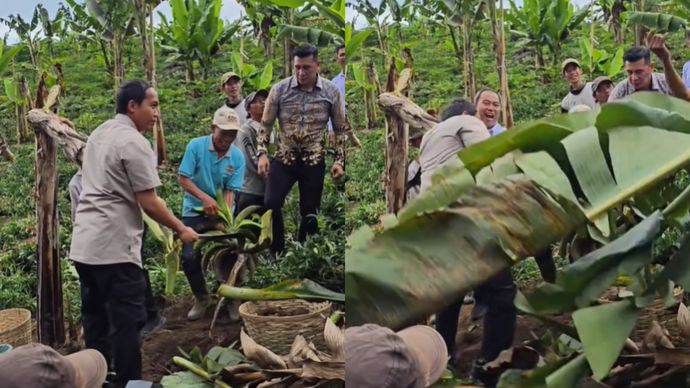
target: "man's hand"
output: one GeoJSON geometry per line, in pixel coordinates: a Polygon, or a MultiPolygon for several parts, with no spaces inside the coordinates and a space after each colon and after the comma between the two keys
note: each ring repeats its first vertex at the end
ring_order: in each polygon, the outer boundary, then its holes
{"type": "Polygon", "coordinates": [[[184,227],[178,234],[180,240],[184,243],[191,243],[198,240],[199,238],[197,232],[193,229],[189,227],[184,227]]]}
{"type": "Polygon", "coordinates": [[[670,58],[670,52],[665,44],[665,34],[658,34],[651,31],[647,37],[647,45],[650,50],[662,60],[670,58]]]}
{"type": "Polygon", "coordinates": [[[335,180],[337,180],[341,178],[344,174],[343,166],[338,163],[334,163],[331,169],[331,177],[335,180]]]}
{"type": "Polygon", "coordinates": [[[261,154],[258,159],[257,166],[258,174],[264,178],[268,177],[269,165],[269,163],[268,158],[266,154],[261,154]]]}
{"type": "Polygon", "coordinates": [[[201,200],[204,211],[204,213],[208,216],[213,216],[217,215],[218,211],[218,206],[215,200],[211,197],[207,195],[205,195],[201,200]]]}

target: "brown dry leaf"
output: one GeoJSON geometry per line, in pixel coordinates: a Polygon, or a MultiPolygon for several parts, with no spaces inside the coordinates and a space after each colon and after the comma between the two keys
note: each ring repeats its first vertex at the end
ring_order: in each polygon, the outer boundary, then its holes
{"type": "Polygon", "coordinates": [[[303,367],[302,378],[308,380],[345,380],[345,362],[318,362],[310,360],[304,360],[303,367]]]}
{"type": "Polygon", "coordinates": [[[679,305],[677,316],[678,325],[683,336],[686,341],[686,343],[690,342],[690,310],[681,302],[679,305]]]}
{"type": "Polygon", "coordinates": [[[283,359],[268,349],[258,344],[249,336],[242,329],[240,335],[241,346],[246,358],[254,362],[261,367],[267,369],[285,369],[287,366],[283,359]]]}
{"type": "Polygon", "coordinates": [[[320,359],[316,353],[316,349],[313,343],[308,343],[305,338],[301,335],[297,335],[294,340],[289,354],[287,358],[287,363],[290,368],[300,368],[304,360],[310,359],[314,361],[320,361],[320,359]]]}
{"type": "Polygon", "coordinates": [[[652,351],[663,348],[671,349],[675,348],[668,337],[669,333],[666,329],[662,328],[658,321],[654,320],[651,327],[644,337],[643,342],[643,348],[648,349],[652,351]]]}
{"type": "Polygon", "coordinates": [[[337,360],[344,361],[344,341],[345,339],[343,331],[333,323],[332,319],[326,319],[324,331],[324,335],[325,343],[327,347],[330,351],[336,361],[337,360]]]}
{"type": "Polygon", "coordinates": [[[663,349],[659,351],[654,353],[654,362],[657,364],[680,365],[685,366],[690,365],[690,349],[685,348],[683,349],[663,349]]]}
{"type": "Polygon", "coordinates": [[[292,376],[288,376],[288,377],[277,378],[265,381],[255,386],[258,388],[272,388],[287,387],[290,382],[291,382],[293,378],[292,376]]]}

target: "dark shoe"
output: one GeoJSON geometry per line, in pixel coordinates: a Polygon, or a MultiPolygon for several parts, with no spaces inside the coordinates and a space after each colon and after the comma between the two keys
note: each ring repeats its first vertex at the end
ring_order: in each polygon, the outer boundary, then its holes
{"type": "Polygon", "coordinates": [[[147,321],[141,331],[141,334],[143,338],[147,337],[153,334],[162,328],[166,322],[165,316],[157,315],[153,318],[148,320],[147,321]]]}
{"type": "Polygon", "coordinates": [[[482,320],[486,314],[488,310],[488,306],[485,304],[475,302],[471,315],[471,322],[476,322],[482,320]]]}
{"type": "Polygon", "coordinates": [[[500,377],[500,374],[495,372],[487,371],[484,367],[487,361],[478,357],[473,364],[471,372],[471,379],[480,383],[486,387],[495,387],[500,377]]]}

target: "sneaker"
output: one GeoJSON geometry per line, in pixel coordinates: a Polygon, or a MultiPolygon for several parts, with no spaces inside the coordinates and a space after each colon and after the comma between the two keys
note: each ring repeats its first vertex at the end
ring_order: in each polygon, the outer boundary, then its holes
{"type": "Polygon", "coordinates": [[[153,318],[148,320],[142,329],[141,332],[142,337],[147,337],[153,334],[162,328],[166,322],[166,318],[158,314],[153,318]]]}
{"type": "Polygon", "coordinates": [[[475,303],[475,300],[471,291],[470,293],[466,294],[463,299],[463,304],[471,304],[475,303]]]}
{"type": "Polygon", "coordinates": [[[195,302],[193,306],[190,310],[187,315],[187,319],[191,321],[197,320],[201,318],[205,315],[207,309],[210,304],[210,298],[207,296],[199,298],[195,298],[195,302]]]}

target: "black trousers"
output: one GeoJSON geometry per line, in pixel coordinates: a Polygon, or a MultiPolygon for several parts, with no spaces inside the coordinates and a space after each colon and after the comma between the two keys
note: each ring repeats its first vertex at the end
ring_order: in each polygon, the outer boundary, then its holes
{"type": "Polygon", "coordinates": [[[237,196],[236,208],[235,215],[236,215],[247,207],[256,205],[262,207],[258,211],[259,214],[263,214],[265,212],[264,205],[265,200],[264,196],[257,195],[248,193],[244,193],[240,192],[237,196]]]}
{"type": "Polygon", "coordinates": [[[325,167],[324,161],[314,166],[306,165],[299,158],[289,166],[277,160],[273,160],[270,165],[264,205],[268,209],[272,209],[273,237],[271,252],[275,254],[281,253],[285,249],[284,224],[282,210],[285,199],[295,183],[298,183],[300,198],[299,203],[301,220],[299,228],[298,241],[303,242],[308,235],[319,233],[316,214],[319,209],[324,185],[325,167]]]}
{"type": "MultiPolygon", "coordinates": [[[[514,305],[514,300],[516,293],[516,288],[509,268],[496,275],[474,290],[475,303],[487,305],[487,311],[484,317],[484,329],[481,349],[478,358],[487,361],[495,359],[501,351],[510,348],[514,339],[517,311],[514,305]]],[[[449,355],[453,356],[455,349],[455,338],[458,327],[459,315],[463,302],[463,297],[459,297],[457,302],[438,313],[436,317],[437,330],[442,336],[446,343],[449,355]]]]}
{"type": "Polygon", "coordinates": [[[146,284],[145,295],[145,304],[147,316],[147,319],[154,319],[159,315],[159,310],[152,291],[149,273],[145,268],[146,260],[144,253],[144,243],[148,229],[148,228],[145,224],[142,239],[141,254],[142,262],[142,266],[145,266],[143,271],[146,284]]]}
{"type": "Polygon", "coordinates": [[[125,386],[127,381],[141,379],[142,367],[140,329],[144,326],[146,318],[145,297],[146,283],[143,270],[135,264],[125,263],[102,265],[90,265],[74,262],[80,280],[82,305],[81,312],[86,347],[95,349],[102,353],[116,375],[111,382],[115,385],[125,386]]]}

